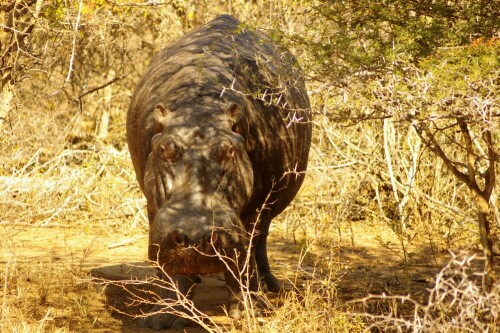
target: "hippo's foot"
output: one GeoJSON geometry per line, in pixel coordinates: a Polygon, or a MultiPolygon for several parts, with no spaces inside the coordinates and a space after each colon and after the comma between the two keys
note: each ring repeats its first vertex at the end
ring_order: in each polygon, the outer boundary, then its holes
{"type": "Polygon", "coordinates": [[[163,309],[158,305],[153,308],[151,312],[156,314],[154,314],[141,320],[141,326],[143,327],[150,328],[156,330],[161,330],[173,328],[177,330],[181,330],[189,324],[189,320],[172,314],[166,313],[155,313],[163,309]]]}
{"type": "Polygon", "coordinates": [[[270,309],[270,305],[263,295],[251,294],[253,295],[244,295],[248,298],[245,300],[243,299],[241,293],[239,293],[239,297],[233,296],[230,297],[229,309],[228,313],[231,318],[237,319],[241,319],[246,316],[255,317],[262,317],[265,311],[270,309]]]}
{"type": "Polygon", "coordinates": [[[267,272],[262,274],[261,277],[261,288],[265,291],[275,292],[279,292],[280,291],[282,287],[282,283],[269,271],[267,272]]]}
{"type": "Polygon", "coordinates": [[[236,303],[231,303],[230,307],[229,316],[230,317],[234,319],[241,319],[245,317],[245,315],[249,315],[251,317],[262,317],[263,313],[262,309],[257,306],[254,305],[253,308],[247,307],[246,308],[243,302],[238,302],[236,303]]]}
{"type": "Polygon", "coordinates": [[[154,282],[158,295],[163,301],[155,305],[151,310],[149,316],[141,320],[141,326],[150,328],[156,330],[161,330],[173,328],[177,330],[181,330],[188,325],[189,320],[180,316],[170,313],[165,313],[165,309],[169,308],[181,315],[185,308],[181,305],[171,306],[167,303],[175,303],[179,298],[183,299],[186,298],[186,301],[191,300],[194,296],[194,286],[199,277],[197,276],[174,275],[168,276],[162,272],[158,272],[158,279],[154,282]]]}

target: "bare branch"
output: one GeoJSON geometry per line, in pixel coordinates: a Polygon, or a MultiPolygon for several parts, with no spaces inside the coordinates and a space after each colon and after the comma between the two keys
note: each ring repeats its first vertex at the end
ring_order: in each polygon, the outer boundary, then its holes
{"type": "Polygon", "coordinates": [[[467,182],[468,187],[475,191],[479,194],[481,192],[475,178],[476,172],[474,164],[475,164],[475,160],[473,150],[473,142],[471,137],[466,123],[459,118],[458,117],[457,122],[462,133],[462,135],[465,141],[466,155],[466,164],[468,175],[468,184],[467,182]]]}
{"type": "Polygon", "coordinates": [[[105,1],[114,6],[125,7],[143,7],[154,6],[154,7],[158,6],[167,5],[171,5],[172,1],[165,2],[161,2],[154,0],[149,0],[142,3],[118,3],[114,1],[108,0],[105,1]]]}
{"type": "Polygon", "coordinates": [[[123,78],[118,76],[103,84],[96,87],[92,88],[89,90],[88,90],[79,96],[78,95],[79,108],[82,113],[83,111],[83,103],[82,98],[87,95],[104,88],[122,79],[123,78]]]}
{"type": "Polygon", "coordinates": [[[453,162],[451,161],[443,150],[433,134],[425,123],[422,122],[418,124],[414,124],[417,133],[424,142],[426,142],[428,148],[434,152],[442,159],[445,164],[454,175],[468,186],[470,185],[468,180],[468,176],[457,169],[453,162]],[[429,139],[425,138],[422,134],[422,130],[424,131],[428,138],[429,139]]]}
{"type": "Polygon", "coordinates": [[[0,28],[4,28],[2,29],[7,30],[14,32],[15,33],[26,35],[29,35],[29,32],[24,32],[8,26],[0,24],[0,28]]]}

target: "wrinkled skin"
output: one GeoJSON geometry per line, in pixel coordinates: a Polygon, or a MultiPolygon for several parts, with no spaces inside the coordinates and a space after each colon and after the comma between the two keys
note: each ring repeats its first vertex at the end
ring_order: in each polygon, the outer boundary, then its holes
{"type": "MultiPolygon", "coordinates": [[[[300,71],[296,68],[293,56],[286,51],[277,48],[267,36],[241,27],[237,19],[224,15],[188,34],[155,56],[136,89],[127,115],[127,140],[138,182],[146,198],[150,225],[149,244],[149,259],[158,263],[185,295],[192,295],[196,275],[224,272],[232,301],[236,302],[240,289],[240,280],[255,291],[259,287],[258,278],[271,291],[279,291],[280,284],[270,271],[266,246],[267,237],[271,220],[288,206],[301,186],[306,168],[311,136],[310,106],[300,71]],[[247,258],[250,253],[248,273],[241,277],[237,274],[247,258]]],[[[155,329],[182,328],[188,322],[169,314],[155,314],[143,321],[145,325],[155,329]]],[[[164,292],[162,299],[177,299],[174,294],[164,292]]]]}

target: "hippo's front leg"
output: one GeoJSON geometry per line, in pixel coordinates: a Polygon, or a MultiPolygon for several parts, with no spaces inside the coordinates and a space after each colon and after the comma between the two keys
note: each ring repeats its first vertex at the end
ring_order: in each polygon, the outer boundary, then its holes
{"type": "Polygon", "coordinates": [[[253,241],[255,249],[255,259],[259,277],[262,287],[266,287],[266,291],[279,292],[282,286],[281,282],[274,276],[270,269],[267,251],[267,239],[272,218],[271,217],[268,210],[262,210],[262,211],[252,216],[246,221],[246,225],[254,225],[257,223],[257,219],[260,219],[260,231],[252,241],[253,241]]]}
{"type": "Polygon", "coordinates": [[[183,312],[185,311],[182,305],[169,306],[170,303],[175,304],[173,303],[183,302],[184,297],[192,301],[194,294],[195,277],[179,275],[166,276],[162,271],[159,274],[161,280],[157,282],[159,289],[157,293],[161,300],[162,304],[158,304],[153,307],[151,311],[151,315],[142,320],[141,325],[156,330],[160,330],[172,328],[179,330],[187,326],[189,320],[173,313],[176,312],[183,312]]]}

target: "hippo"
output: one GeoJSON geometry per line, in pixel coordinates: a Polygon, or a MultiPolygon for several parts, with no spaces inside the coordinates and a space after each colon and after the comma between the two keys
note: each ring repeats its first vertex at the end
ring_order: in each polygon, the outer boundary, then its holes
{"type": "MultiPolygon", "coordinates": [[[[252,292],[262,287],[277,293],[281,285],[270,270],[266,245],[271,220],[283,211],[296,195],[303,181],[308,161],[312,130],[310,104],[301,71],[291,53],[279,47],[264,33],[247,27],[232,16],[223,15],[185,35],[155,56],[138,84],[131,100],[127,116],[127,142],[139,186],[146,199],[149,224],[148,258],[156,264],[161,278],[176,284],[180,292],[191,299],[194,285],[205,274],[224,273],[232,310],[237,302],[243,284],[252,292]]],[[[142,323],[156,330],[184,327],[188,321],[169,313],[162,313],[158,305],[142,323]]],[[[177,300],[176,295],[167,290],[160,296],[166,300],[177,300]]]]}

